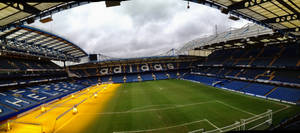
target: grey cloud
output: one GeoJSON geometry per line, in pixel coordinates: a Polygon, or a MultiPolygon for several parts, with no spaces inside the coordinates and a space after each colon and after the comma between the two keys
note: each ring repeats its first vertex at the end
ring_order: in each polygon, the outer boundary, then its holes
{"type": "Polygon", "coordinates": [[[167,51],[172,48],[180,48],[184,43],[203,35],[214,34],[215,25],[218,25],[218,32],[227,30],[229,26],[240,27],[246,23],[246,21],[241,21],[235,22],[228,20],[227,16],[220,13],[220,11],[203,5],[191,3],[191,8],[186,10],[187,2],[182,0],[132,0],[130,1],[122,2],[120,7],[116,7],[106,8],[104,2],[98,2],[78,7],[58,13],[53,15],[54,21],[46,24],[34,23],[33,26],[44,29],[64,37],[82,48],[89,53],[101,53],[109,56],[120,57],[150,56],[160,52],[167,51]]]}

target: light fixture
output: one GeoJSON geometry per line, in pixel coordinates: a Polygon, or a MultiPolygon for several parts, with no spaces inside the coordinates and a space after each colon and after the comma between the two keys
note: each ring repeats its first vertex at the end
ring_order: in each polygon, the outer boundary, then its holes
{"type": "Polygon", "coordinates": [[[236,16],[231,15],[230,14],[229,19],[236,21],[240,19],[240,18],[236,16]]]}
{"type": "Polygon", "coordinates": [[[105,1],[106,7],[120,6],[121,5],[120,2],[122,1],[105,1]]]}
{"type": "Polygon", "coordinates": [[[26,20],[27,24],[31,24],[34,23],[35,19],[33,17],[31,18],[30,18],[26,20]]]}
{"type": "Polygon", "coordinates": [[[51,16],[41,19],[40,20],[41,23],[45,23],[53,21],[52,16],[51,16]]]}

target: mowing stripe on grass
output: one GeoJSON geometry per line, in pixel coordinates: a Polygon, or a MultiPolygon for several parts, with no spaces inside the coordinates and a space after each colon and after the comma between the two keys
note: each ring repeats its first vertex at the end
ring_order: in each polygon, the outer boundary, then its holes
{"type": "Polygon", "coordinates": [[[162,130],[169,129],[177,127],[185,126],[201,122],[205,121],[208,122],[205,118],[204,120],[201,120],[190,122],[185,123],[173,126],[164,127],[160,128],[149,129],[141,130],[127,131],[118,131],[112,133],[131,133],[146,132],[157,131],[162,130]]]}

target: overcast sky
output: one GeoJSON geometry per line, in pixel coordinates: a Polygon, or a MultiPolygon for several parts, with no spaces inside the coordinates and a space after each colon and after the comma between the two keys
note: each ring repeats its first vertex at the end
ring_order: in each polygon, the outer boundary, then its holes
{"type": "Polygon", "coordinates": [[[210,7],[190,2],[190,9],[187,9],[187,2],[182,0],[130,0],[132,1],[121,2],[121,6],[106,8],[105,3],[103,2],[96,2],[81,6],[57,13],[52,16],[53,21],[45,24],[40,23],[37,21],[33,24],[29,25],[49,31],[65,38],[84,49],[88,53],[99,53],[114,57],[128,57],[149,56],[158,54],[173,48],[179,48],[185,43],[201,36],[214,34],[215,30],[215,26],[217,24],[219,32],[230,29],[228,27],[233,27],[238,28],[244,26],[248,21],[243,20],[235,21],[229,20],[227,15],[223,14],[218,10],[210,7]]]}

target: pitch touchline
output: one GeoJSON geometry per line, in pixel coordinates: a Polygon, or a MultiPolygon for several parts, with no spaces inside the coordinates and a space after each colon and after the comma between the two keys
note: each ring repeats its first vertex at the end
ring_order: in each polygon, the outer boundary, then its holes
{"type": "Polygon", "coordinates": [[[172,109],[185,107],[190,106],[198,105],[203,104],[217,102],[215,101],[210,101],[206,102],[202,102],[189,104],[178,105],[174,105],[174,107],[168,107],[157,109],[148,109],[144,110],[128,111],[114,112],[98,113],[89,113],[79,114],[82,115],[103,115],[118,114],[132,113],[143,112],[148,112],[152,111],[167,110],[172,109]]]}

